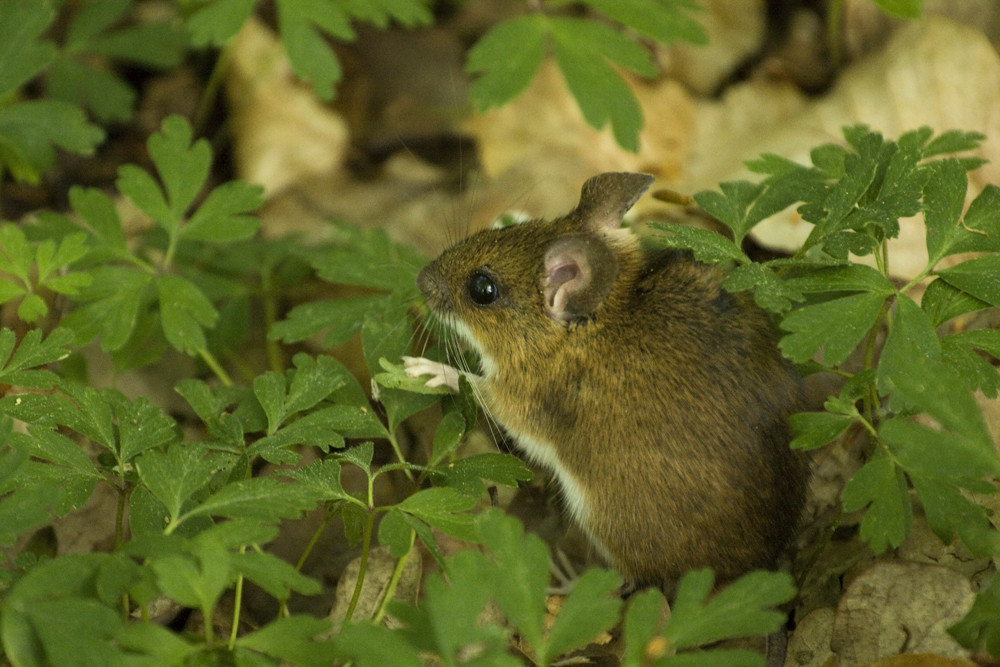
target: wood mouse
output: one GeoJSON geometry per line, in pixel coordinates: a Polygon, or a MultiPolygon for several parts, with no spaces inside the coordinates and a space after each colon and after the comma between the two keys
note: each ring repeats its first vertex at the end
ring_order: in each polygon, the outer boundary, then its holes
{"type": "MultiPolygon", "coordinates": [[[[511,435],[528,459],[553,471],[569,512],[608,563],[623,573],[627,587],[659,586],[668,592],[686,570],[710,565],[721,583],[753,569],[773,566],[798,522],[804,499],[807,465],[801,453],[790,450],[787,419],[799,403],[800,381],[792,366],[780,355],[770,319],[747,294],[722,290],[723,272],[695,261],[688,252],[645,246],[631,230],[621,227],[624,215],[653,182],[651,175],[607,172],[585,182],[577,208],[563,217],[481,231],[448,249],[420,272],[417,282],[431,311],[479,353],[481,375],[467,374],[487,414],[511,435]]],[[[405,365],[410,376],[433,375],[427,384],[448,384],[457,389],[459,371],[435,361],[408,358],[405,365]]]]}

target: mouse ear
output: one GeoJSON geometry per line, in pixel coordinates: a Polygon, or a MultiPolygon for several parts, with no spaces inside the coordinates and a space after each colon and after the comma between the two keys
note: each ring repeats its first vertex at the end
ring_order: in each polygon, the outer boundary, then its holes
{"type": "Polygon", "coordinates": [[[585,227],[593,231],[601,231],[619,228],[625,214],[656,179],[649,174],[625,172],[610,172],[597,175],[587,180],[582,187],[580,201],[574,213],[584,223],[585,227]]]}
{"type": "Polygon", "coordinates": [[[545,275],[543,289],[546,313],[556,321],[569,321],[591,315],[611,290],[618,273],[618,263],[613,251],[598,237],[591,234],[572,234],[559,239],[550,246],[545,255],[545,275]]]}

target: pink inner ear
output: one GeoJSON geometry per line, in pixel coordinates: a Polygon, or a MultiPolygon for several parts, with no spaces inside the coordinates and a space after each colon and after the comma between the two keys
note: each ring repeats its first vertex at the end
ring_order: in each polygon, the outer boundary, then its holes
{"type": "Polygon", "coordinates": [[[568,251],[552,253],[546,257],[545,267],[546,271],[545,294],[546,310],[549,316],[555,319],[564,321],[570,319],[571,315],[567,311],[567,304],[571,295],[586,283],[586,276],[583,270],[577,253],[568,251]]]}

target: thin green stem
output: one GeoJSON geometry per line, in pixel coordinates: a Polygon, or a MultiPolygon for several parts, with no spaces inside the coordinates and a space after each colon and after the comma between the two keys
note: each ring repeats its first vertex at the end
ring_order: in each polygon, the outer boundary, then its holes
{"type": "Polygon", "coordinates": [[[203,605],[201,609],[203,617],[205,642],[207,647],[212,647],[215,640],[212,615],[213,617],[213,607],[208,605],[203,605]]]}
{"type": "Polygon", "coordinates": [[[195,116],[193,125],[197,134],[202,134],[218,97],[220,87],[223,81],[231,59],[231,46],[228,45],[221,49],[206,85],[199,107],[195,116]]]}
{"type": "MultiPolygon", "coordinates": [[[[322,521],[312,535],[309,541],[295,565],[296,571],[301,571],[305,562],[318,542],[319,539],[325,531],[333,517],[333,513],[327,510],[322,521]]],[[[288,615],[287,603],[287,599],[280,600],[279,611],[279,617],[284,617],[288,615]]]]}
{"type": "Polygon", "coordinates": [[[375,514],[373,510],[369,512],[368,519],[365,523],[363,529],[363,534],[362,549],[358,575],[354,591],[344,619],[345,624],[351,619],[359,601],[366,573],[371,546],[371,541],[373,530],[375,514]]]}
{"type": "Polygon", "coordinates": [[[220,381],[226,386],[232,386],[233,382],[227,372],[207,348],[198,348],[198,354],[209,367],[220,381]]]}
{"type": "MultiPolygon", "coordinates": [[[[115,547],[116,549],[122,545],[124,540],[124,520],[125,510],[129,493],[128,487],[118,489],[118,496],[116,509],[115,528],[115,547]]],[[[123,613],[123,619],[126,623],[129,619],[130,607],[130,597],[128,593],[124,592],[121,598],[123,613]]]]}
{"type": "MultiPolygon", "coordinates": [[[[395,433],[389,433],[389,441],[400,463],[407,463],[402,453],[396,437],[395,433]]],[[[403,471],[407,478],[412,483],[416,483],[416,481],[411,470],[403,467],[403,471]]]]}
{"type": "MultiPolygon", "coordinates": [[[[232,624],[227,648],[231,651],[234,649],[238,634],[239,622],[241,611],[244,578],[242,574],[238,574],[236,581],[234,596],[234,606],[232,624]]],[[[240,547],[241,555],[245,553],[246,545],[240,547]]]]}
{"type": "Polygon", "coordinates": [[[410,529],[410,542],[409,547],[404,555],[398,559],[385,593],[373,620],[377,623],[381,622],[387,612],[388,602],[394,598],[395,592],[409,558],[413,551],[416,532],[410,529]]]}

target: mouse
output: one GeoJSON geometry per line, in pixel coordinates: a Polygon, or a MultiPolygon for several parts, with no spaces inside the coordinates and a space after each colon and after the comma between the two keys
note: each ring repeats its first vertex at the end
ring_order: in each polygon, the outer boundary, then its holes
{"type": "Polygon", "coordinates": [[[696,261],[690,252],[657,246],[622,223],[626,214],[655,180],[646,173],[613,172],[596,175],[583,183],[577,207],[564,216],[479,231],[445,250],[418,273],[417,285],[432,315],[477,353],[480,372],[462,371],[444,363],[410,356],[403,360],[408,375],[457,390],[460,373],[467,377],[487,416],[503,428],[527,460],[552,472],[570,519],[580,527],[602,559],[622,574],[626,590],[655,586],[668,592],[690,568],[712,567],[720,584],[754,569],[775,567],[800,519],[809,467],[801,452],[790,449],[789,417],[801,405],[801,380],[792,364],[780,354],[774,323],[747,292],[730,293],[723,288],[724,270],[696,261]]]}

